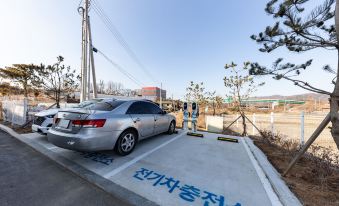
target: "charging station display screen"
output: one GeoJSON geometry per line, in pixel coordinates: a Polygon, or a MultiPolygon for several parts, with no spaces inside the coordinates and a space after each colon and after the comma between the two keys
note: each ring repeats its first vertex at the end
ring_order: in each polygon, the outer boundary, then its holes
{"type": "Polygon", "coordinates": [[[187,110],[187,103],[185,101],[184,106],[184,110],[187,110]]]}
{"type": "Polygon", "coordinates": [[[196,103],[193,103],[192,106],[192,110],[196,110],[196,103]]]}

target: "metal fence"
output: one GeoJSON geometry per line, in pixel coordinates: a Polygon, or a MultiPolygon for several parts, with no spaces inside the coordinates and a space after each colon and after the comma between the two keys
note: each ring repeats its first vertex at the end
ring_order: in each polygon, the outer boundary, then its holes
{"type": "MultiPolygon", "coordinates": [[[[24,126],[32,120],[34,116],[34,114],[43,110],[50,108],[51,106],[55,106],[55,102],[44,102],[38,101],[34,98],[29,97],[25,98],[21,96],[7,96],[5,97],[0,97],[0,119],[6,122],[10,122],[13,125],[24,126]]],[[[71,107],[77,105],[76,103],[72,103],[60,102],[60,107],[63,108],[71,107]]]]}
{"type": "Polygon", "coordinates": [[[23,125],[26,123],[27,119],[28,103],[27,99],[22,99],[20,100],[3,100],[1,105],[2,109],[2,117],[3,121],[9,122],[16,125],[23,125]]]}
{"type": "MultiPolygon", "coordinates": [[[[246,116],[260,129],[263,130],[263,129],[271,131],[276,134],[280,134],[285,136],[286,138],[293,139],[301,143],[306,142],[311,135],[325,117],[327,113],[315,114],[307,114],[303,112],[297,114],[278,113],[264,114],[251,114],[246,116]]],[[[330,130],[331,123],[327,126],[316,140],[315,143],[322,146],[336,148],[336,145],[331,135],[330,130]]],[[[240,118],[229,128],[234,131],[242,133],[242,119],[240,118]]],[[[236,119],[237,119],[238,115],[224,115],[224,127],[226,127],[230,124],[236,119]]],[[[258,134],[258,131],[247,121],[247,133],[254,135],[258,134]]]]}

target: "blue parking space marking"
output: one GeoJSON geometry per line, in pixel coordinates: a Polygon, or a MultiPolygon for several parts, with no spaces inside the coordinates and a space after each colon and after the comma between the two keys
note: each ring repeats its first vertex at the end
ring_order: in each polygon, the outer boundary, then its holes
{"type": "Polygon", "coordinates": [[[154,187],[159,186],[166,186],[169,193],[173,193],[175,190],[178,194],[178,197],[183,200],[191,203],[197,201],[201,201],[203,206],[210,206],[214,205],[223,206],[241,206],[241,204],[239,203],[232,204],[226,203],[224,195],[218,195],[208,191],[200,189],[192,185],[189,185],[184,183],[180,183],[180,181],[175,179],[172,177],[167,177],[167,176],[145,168],[140,168],[140,170],[137,170],[133,176],[137,181],[143,181],[145,180],[150,182],[154,187]]]}
{"type": "Polygon", "coordinates": [[[95,162],[101,163],[105,165],[109,165],[113,163],[114,158],[106,154],[101,153],[97,152],[75,152],[81,155],[79,156],[85,157],[83,158],[89,159],[95,162]]]}
{"type": "Polygon", "coordinates": [[[102,176],[106,178],[111,178],[115,175],[124,170],[132,165],[136,163],[140,160],[146,157],[156,151],[160,149],[173,142],[182,136],[186,134],[185,133],[181,133],[176,136],[168,140],[148,151],[143,153],[129,161],[123,164],[117,168],[111,171],[104,175],[102,176]]]}

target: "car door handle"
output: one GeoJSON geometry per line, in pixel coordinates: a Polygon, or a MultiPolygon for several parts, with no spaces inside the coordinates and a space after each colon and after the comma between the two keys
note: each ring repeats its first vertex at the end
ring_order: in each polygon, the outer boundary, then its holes
{"type": "Polygon", "coordinates": [[[141,121],[141,119],[140,118],[136,118],[134,121],[134,123],[141,121]]]}

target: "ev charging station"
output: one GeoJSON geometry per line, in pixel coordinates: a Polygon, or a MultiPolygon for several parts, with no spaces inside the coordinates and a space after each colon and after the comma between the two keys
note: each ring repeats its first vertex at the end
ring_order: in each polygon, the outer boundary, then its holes
{"type": "Polygon", "coordinates": [[[188,131],[188,122],[191,121],[191,129],[194,132],[187,132],[187,135],[191,136],[202,137],[204,136],[201,134],[196,133],[197,129],[197,123],[199,115],[199,107],[197,103],[196,102],[192,102],[191,106],[192,112],[190,116],[190,114],[187,102],[184,102],[183,107],[183,129],[184,131],[188,131]],[[191,116],[191,120],[190,119],[191,116]]]}
{"type": "Polygon", "coordinates": [[[188,123],[190,115],[189,111],[188,110],[188,103],[186,102],[184,102],[183,107],[183,130],[186,130],[184,131],[188,130],[188,123]]]}
{"type": "Polygon", "coordinates": [[[192,128],[193,132],[196,132],[197,130],[197,122],[199,115],[199,108],[196,102],[193,102],[192,105],[192,116],[191,114],[192,119],[191,124],[192,122],[192,128]]]}

